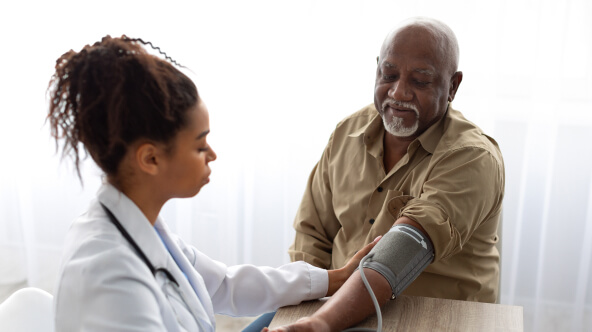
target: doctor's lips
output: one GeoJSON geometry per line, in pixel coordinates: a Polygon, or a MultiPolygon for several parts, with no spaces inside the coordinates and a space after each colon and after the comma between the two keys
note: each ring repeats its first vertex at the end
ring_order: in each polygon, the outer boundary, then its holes
{"type": "Polygon", "coordinates": [[[202,181],[203,185],[205,185],[209,183],[210,181],[211,170],[206,176],[204,180],[202,181]]]}

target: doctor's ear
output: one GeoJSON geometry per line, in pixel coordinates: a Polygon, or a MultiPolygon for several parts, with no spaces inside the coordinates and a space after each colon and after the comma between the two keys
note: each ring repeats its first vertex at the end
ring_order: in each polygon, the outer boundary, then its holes
{"type": "Polygon", "coordinates": [[[146,173],[150,175],[156,175],[158,172],[159,161],[159,157],[161,153],[158,147],[151,143],[144,143],[139,146],[136,151],[135,156],[135,160],[139,169],[146,173]]]}

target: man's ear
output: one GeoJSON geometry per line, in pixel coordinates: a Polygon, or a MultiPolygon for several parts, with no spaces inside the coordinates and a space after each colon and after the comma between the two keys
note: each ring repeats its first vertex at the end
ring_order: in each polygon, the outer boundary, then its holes
{"type": "Polygon", "coordinates": [[[135,155],[135,159],[139,169],[144,172],[150,175],[156,175],[159,170],[159,166],[160,151],[158,147],[151,143],[144,143],[139,146],[136,151],[135,155]]]}
{"type": "Polygon", "coordinates": [[[451,78],[449,94],[448,99],[449,102],[453,101],[454,98],[463,77],[463,73],[461,71],[457,71],[451,78]]]}

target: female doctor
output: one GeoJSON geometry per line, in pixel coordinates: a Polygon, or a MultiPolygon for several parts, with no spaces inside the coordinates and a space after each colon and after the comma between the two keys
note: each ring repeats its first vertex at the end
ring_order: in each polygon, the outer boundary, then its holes
{"type": "Polygon", "coordinates": [[[341,286],[376,242],[366,245],[343,269],[326,271],[301,262],[291,263],[278,268],[260,267],[250,265],[228,266],[211,259],[173,234],[159,214],[162,207],[170,198],[193,197],[209,182],[209,163],[217,158],[206,139],[210,129],[208,111],[193,82],[170,62],[147,53],[141,39],[106,37],[92,46],[87,45],[79,52],[69,51],[58,59],[49,87],[50,101],[48,118],[53,136],[62,147],[63,156],[71,156],[78,171],[80,149],[84,149],[105,173],[105,181],[86,212],[72,224],[67,236],[55,297],[56,331],[215,331],[214,313],[233,315],[255,315],[275,310],[279,307],[331,295],[341,286]]]}

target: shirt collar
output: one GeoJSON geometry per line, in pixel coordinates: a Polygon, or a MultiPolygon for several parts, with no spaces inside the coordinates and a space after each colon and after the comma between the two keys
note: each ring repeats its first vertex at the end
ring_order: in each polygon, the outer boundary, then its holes
{"type": "Polygon", "coordinates": [[[378,159],[382,158],[383,150],[383,139],[385,131],[382,118],[377,111],[375,116],[365,125],[352,133],[347,137],[353,138],[363,136],[363,142],[366,147],[367,151],[374,157],[378,159]]]}
{"type": "Polygon", "coordinates": [[[384,126],[382,120],[382,118],[377,111],[376,114],[367,124],[355,131],[350,134],[349,137],[358,137],[362,135],[364,136],[363,139],[366,145],[370,144],[375,141],[379,137],[381,137],[384,132],[384,126]]]}
{"type": "Polygon", "coordinates": [[[452,109],[449,102],[446,112],[443,117],[431,126],[425,131],[416,139],[426,151],[432,154],[435,152],[436,148],[440,141],[443,135],[444,131],[445,124],[450,117],[451,111],[452,109]]]}
{"type": "MultiPolygon", "coordinates": [[[[450,115],[452,108],[449,102],[445,115],[439,120],[431,126],[410,144],[410,149],[415,148],[419,143],[428,153],[433,154],[443,134],[445,124],[450,115]]],[[[363,135],[363,141],[369,150],[375,150],[377,139],[381,144],[385,131],[382,118],[377,111],[376,114],[372,120],[362,127],[350,134],[349,137],[358,137],[363,135]]],[[[379,151],[382,151],[382,145],[378,144],[380,147],[379,151]]],[[[379,153],[377,150],[377,156],[379,153]]]]}

